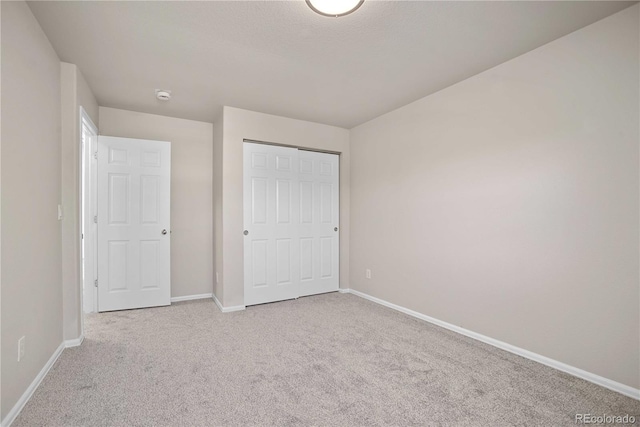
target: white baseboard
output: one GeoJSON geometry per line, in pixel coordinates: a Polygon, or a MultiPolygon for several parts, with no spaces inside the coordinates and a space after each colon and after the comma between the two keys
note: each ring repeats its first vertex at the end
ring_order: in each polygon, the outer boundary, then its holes
{"type": "Polygon", "coordinates": [[[246,309],[246,306],[242,305],[243,306],[236,306],[224,307],[214,294],[213,297],[214,301],[222,313],[227,313],[232,312],[241,311],[246,309]]]}
{"type": "Polygon", "coordinates": [[[372,296],[352,289],[340,289],[339,292],[344,293],[350,293],[379,304],[452,331],[512,353],[564,372],[614,391],[635,399],[640,400],[640,390],[578,368],[512,345],[440,320],[372,296]]]}
{"type": "Polygon", "coordinates": [[[340,293],[351,293],[350,290],[351,289],[345,288],[339,288],[338,291],[340,293]]]}
{"type": "Polygon", "coordinates": [[[222,305],[215,294],[213,294],[213,298],[216,305],[217,305],[221,312],[225,312],[223,311],[223,307],[222,305]]]}
{"type": "Polygon", "coordinates": [[[81,345],[84,339],[84,335],[82,335],[78,338],[69,340],[65,340],[64,344],[65,348],[67,348],[76,347],[81,345]]]}
{"type": "Polygon", "coordinates": [[[59,345],[50,358],[23,394],[1,423],[1,427],[8,427],[12,424],[26,404],[49,371],[62,353],[65,348],[65,341],[59,345]]]}
{"type": "Polygon", "coordinates": [[[189,296],[173,297],[171,299],[171,303],[177,302],[194,300],[212,298],[213,294],[211,293],[204,293],[206,294],[187,295],[189,296]]]}

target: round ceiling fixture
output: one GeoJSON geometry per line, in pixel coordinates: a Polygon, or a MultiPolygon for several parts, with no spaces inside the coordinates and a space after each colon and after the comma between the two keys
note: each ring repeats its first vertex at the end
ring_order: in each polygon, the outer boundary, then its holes
{"type": "Polygon", "coordinates": [[[171,91],[169,90],[164,90],[156,89],[156,95],[157,99],[163,101],[167,101],[171,99],[171,91]]]}
{"type": "Polygon", "coordinates": [[[331,17],[339,17],[347,15],[355,11],[363,4],[364,0],[305,0],[307,4],[312,10],[321,15],[331,17]]]}

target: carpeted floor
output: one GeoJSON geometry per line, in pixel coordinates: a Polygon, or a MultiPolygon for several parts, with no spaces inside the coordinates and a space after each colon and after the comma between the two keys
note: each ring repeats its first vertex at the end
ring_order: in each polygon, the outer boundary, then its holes
{"type": "Polygon", "coordinates": [[[178,303],[169,307],[106,313],[86,317],[86,339],[80,348],[66,349],[13,425],[17,426],[157,426],[298,425],[343,426],[407,425],[532,426],[574,425],[575,413],[622,415],[629,413],[640,416],[640,402],[544,366],[437,327],[351,295],[336,293],[253,307],[241,312],[222,314],[211,300],[178,303]]]}

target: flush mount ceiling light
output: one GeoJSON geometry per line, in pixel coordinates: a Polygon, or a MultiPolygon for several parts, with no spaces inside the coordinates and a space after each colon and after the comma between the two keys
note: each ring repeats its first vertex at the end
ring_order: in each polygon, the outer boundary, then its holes
{"type": "Polygon", "coordinates": [[[321,15],[331,17],[339,17],[347,15],[355,11],[363,4],[364,0],[305,0],[307,4],[312,10],[321,15]]]}

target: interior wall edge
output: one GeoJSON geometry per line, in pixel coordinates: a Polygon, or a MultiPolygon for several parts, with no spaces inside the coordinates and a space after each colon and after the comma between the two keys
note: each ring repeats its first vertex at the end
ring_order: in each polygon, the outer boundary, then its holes
{"type": "Polygon", "coordinates": [[[246,309],[246,306],[242,305],[225,307],[215,295],[213,295],[214,302],[222,313],[227,313],[239,311],[242,311],[246,309]]]}

